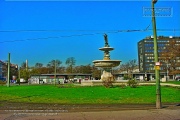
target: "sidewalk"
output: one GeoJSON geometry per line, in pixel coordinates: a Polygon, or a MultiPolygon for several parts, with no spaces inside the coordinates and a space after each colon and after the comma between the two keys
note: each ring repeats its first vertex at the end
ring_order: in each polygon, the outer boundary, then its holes
{"type": "MultiPolygon", "coordinates": [[[[180,84],[176,84],[168,83],[160,83],[161,86],[169,86],[176,87],[180,87],[180,84]]],[[[156,83],[138,83],[141,85],[156,85],[156,83]]]]}
{"type": "Polygon", "coordinates": [[[156,109],[152,109],[150,110],[135,110],[117,111],[112,111],[86,112],[67,112],[63,113],[59,112],[53,113],[21,113],[1,114],[1,115],[0,119],[3,120],[180,120],[180,109],[171,110],[167,109],[159,109],[161,110],[156,109]]]}
{"type": "Polygon", "coordinates": [[[55,110],[51,109],[37,110],[0,110],[0,120],[180,120],[180,106],[174,105],[164,105],[162,109],[150,108],[153,106],[142,105],[129,107],[131,109],[128,109],[128,104],[120,107],[119,110],[115,109],[112,108],[114,107],[110,107],[110,109],[104,108],[104,109],[96,107],[96,109],[91,109],[94,107],[90,106],[86,107],[79,106],[80,107],[78,110],[78,106],[72,106],[71,107],[71,108],[55,110]],[[89,110],[85,110],[88,109],[89,107],[89,110]],[[135,109],[132,108],[135,107],[135,109]]]}

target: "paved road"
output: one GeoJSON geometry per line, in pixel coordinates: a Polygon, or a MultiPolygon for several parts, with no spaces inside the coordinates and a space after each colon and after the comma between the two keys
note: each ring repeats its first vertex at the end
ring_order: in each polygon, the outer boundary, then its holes
{"type": "Polygon", "coordinates": [[[32,113],[34,112],[23,112],[19,113],[17,112],[11,113],[7,113],[1,114],[1,115],[0,119],[3,120],[180,120],[180,109],[173,110],[163,109],[160,110],[154,109],[150,110],[135,110],[117,111],[109,111],[91,112],[67,112],[57,111],[52,113],[40,112],[32,113]]]}
{"type": "Polygon", "coordinates": [[[0,111],[0,120],[180,120],[180,106],[173,105],[167,106],[166,107],[162,109],[158,109],[145,106],[145,108],[140,108],[144,106],[142,104],[139,108],[137,107],[128,109],[128,106],[123,106],[119,109],[115,109],[112,107],[108,109],[97,109],[93,109],[89,107],[89,109],[88,110],[83,108],[84,109],[79,108],[76,112],[77,107],[75,107],[67,109],[48,109],[38,110],[18,109],[6,109],[8,110],[2,109],[0,111]]]}

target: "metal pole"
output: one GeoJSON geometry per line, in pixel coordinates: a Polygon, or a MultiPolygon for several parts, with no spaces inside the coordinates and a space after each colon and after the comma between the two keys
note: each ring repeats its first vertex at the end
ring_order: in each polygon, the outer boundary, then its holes
{"type": "Polygon", "coordinates": [[[54,80],[54,85],[56,85],[56,59],[55,61],[55,67],[54,80]]]}
{"type": "Polygon", "coordinates": [[[19,72],[19,76],[18,74],[19,78],[19,86],[20,84],[20,73],[21,67],[18,67],[19,69],[18,68],[19,72]]]}
{"type": "MultiPolygon", "coordinates": [[[[157,41],[156,28],[155,13],[154,8],[154,4],[158,1],[156,0],[152,0],[152,18],[153,28],[154,42],[154,61],[155,63],[158,62],[158,50],[157,41]]],[[[162,108],[161,101],[161,95],[160,80],[160,74],[159,76],[160,72],[159,70],[155,65],[155,70],[156,84],[156,107],[157,109],[161,109],[162,108]]]]}
{"type": "Polygon", "coordinates": [[[20,67],[18,67],[19,72],[19,76],[18,74],[19,77],[18,76],[19,79],[20,80],[20,67]]]}
{"type": "Polygon", "coordinates": [[[19,67],[19,81],[21,78],[21,67],[19,67]]]}
{"type": "Polygon", "coordinates": [[[168,61],[167,63],[167,79],[166,80],[168,81],[169,76],[168,78],[169,73],[168,68],[168,61]]]}
{"type": "Polygon", "coordinates": [[[8,72],[7,83],[7,87],[10,87],[10,53],[8,53],[8,72]]]}

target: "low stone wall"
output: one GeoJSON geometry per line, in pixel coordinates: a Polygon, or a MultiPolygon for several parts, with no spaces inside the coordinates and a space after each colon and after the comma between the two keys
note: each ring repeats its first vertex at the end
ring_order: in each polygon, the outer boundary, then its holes
{"type": "Polygon", "coordinates": [[[81,82],[81,86],[96,86],[94,85],[98,86],[96,85],[102,85],[102,81],[100,80],[86,80],[88,81],[83,81],[81,82]]]}
{"type": "MultiPolygon", "coordinates": [[[[81,86],[99,86],[103,85],[102,80],[89,80],[87,81],[83,81],[81,82],[81,86]]],[[[118,85],[125,84],[129,81],[127,80],[117,80],[113,82],[113,85],[118,85]]]]}
{"type": "MultiPolygon", "coordinates": [[[[99,86],[103,85],[102,80],[86,80],[88,81],[83,81],[81,82],[81,86],[99,86]]],[[[120,85],[125,84],[126,85],[128,81],[129,80],[117,80],[113,82],[113,85],[120,85]]],[[[176,87],[180,87],[180,85],[167,83],[160,83],[161,86],[169,86],[176,87]]],[[[140,83],[137,84],[141,85],[156,85],[156,83],[149,83],[144,82],[140,83]]]]}

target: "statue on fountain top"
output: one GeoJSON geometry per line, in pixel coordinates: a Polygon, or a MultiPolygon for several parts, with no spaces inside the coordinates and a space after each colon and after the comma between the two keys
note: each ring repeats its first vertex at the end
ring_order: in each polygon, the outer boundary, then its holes
{"type": "Polygon", "coordinates": [[[105,46],[105,47],[109,47],[107,35],[108,34],[104,34],[105,46]]]}

